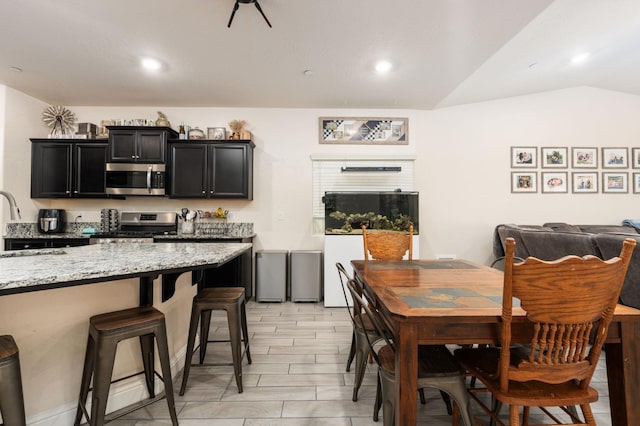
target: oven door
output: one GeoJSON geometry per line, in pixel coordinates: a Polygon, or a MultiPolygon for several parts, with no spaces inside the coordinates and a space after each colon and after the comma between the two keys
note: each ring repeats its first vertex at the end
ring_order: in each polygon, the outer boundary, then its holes
{"type": "Polygon", "coordinates": [[[106,193],[114,195],[165,195],[165,164],[141,164],[119,163],[106,163],[106,193]]]}

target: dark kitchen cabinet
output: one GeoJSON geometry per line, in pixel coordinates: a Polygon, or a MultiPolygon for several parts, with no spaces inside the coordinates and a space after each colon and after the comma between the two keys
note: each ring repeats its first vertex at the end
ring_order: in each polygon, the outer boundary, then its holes
{"type": "Polygon", "coordinates": [[[105,168],[108,145],[106,141],[82,141],[74,139],[32,139],[31,188],[31,198],[106,198],[105,181],[105,168]]]}
{"type": "Polygon", "coordinates": [[[167,142],[169,138],[175,138],[179,135],[174,130],[168,127],[157,127],[117,126],[106,126],[109,130],[109,162],[142,163],[164,163],[166,159],[166,152],[167,142]]]}
{"type": "Polygon", "coordinates": [[[237,198],[253,200],[253,149],[255,145],[250,141],[238,141],[214,142],[210,141],[186,142],[169,143],[169,196],[176,198],[237,198]]]}
{"type": "Polygon", "coordinates": [[[89,238],[53,238],[49,239],[39,238],[8,238],[4,240],[5,250],[22,250],[31,249],[54,248],[59,248],[81,246],[89,244],[89,238]]]}

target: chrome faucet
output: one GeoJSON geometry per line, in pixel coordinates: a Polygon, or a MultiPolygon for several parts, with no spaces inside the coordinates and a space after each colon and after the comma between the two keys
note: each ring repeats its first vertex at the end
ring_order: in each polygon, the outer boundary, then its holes
{"type": "Polygon", "coordinates": [[[10,216],[11,220],[21,219],[20,212],[20,211],[16,203],[16,201],[14,197],[11,193],[4,191],[0,191],[0,195],[2,195],[7,198],[10,208],[10,216]]]}

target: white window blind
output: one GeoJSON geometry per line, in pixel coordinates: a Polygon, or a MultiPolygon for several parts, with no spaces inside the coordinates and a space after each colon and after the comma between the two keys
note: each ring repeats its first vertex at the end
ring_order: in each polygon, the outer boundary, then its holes
{"type": "Polygon", "coordinates": [[[393,191],[397,189],[404,191],[414,191],[414,159],[375,159],[371,160],[361,159],[314,159],[312,167],[313,173],[313,212],[314,234],[324,234],[324,205],[321,200],[325,192],[348,191],[393,191]],[[385,168],[398,170],[400,171],[384,171],[385,168]],[[342,170],[347,167],[349,171],[342,170]]]}

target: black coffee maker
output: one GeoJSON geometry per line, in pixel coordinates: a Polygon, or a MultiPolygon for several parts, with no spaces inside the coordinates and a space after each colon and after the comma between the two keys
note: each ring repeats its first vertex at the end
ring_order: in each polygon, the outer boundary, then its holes
{"type": "Polygon", "coordinates": [[[59,209],[40,209],[38,215],[38,220],[37,224],[39,232],[44,234],[53,233],[64,233],[66,226],[66,215],[65,210],[59,209]]]}

